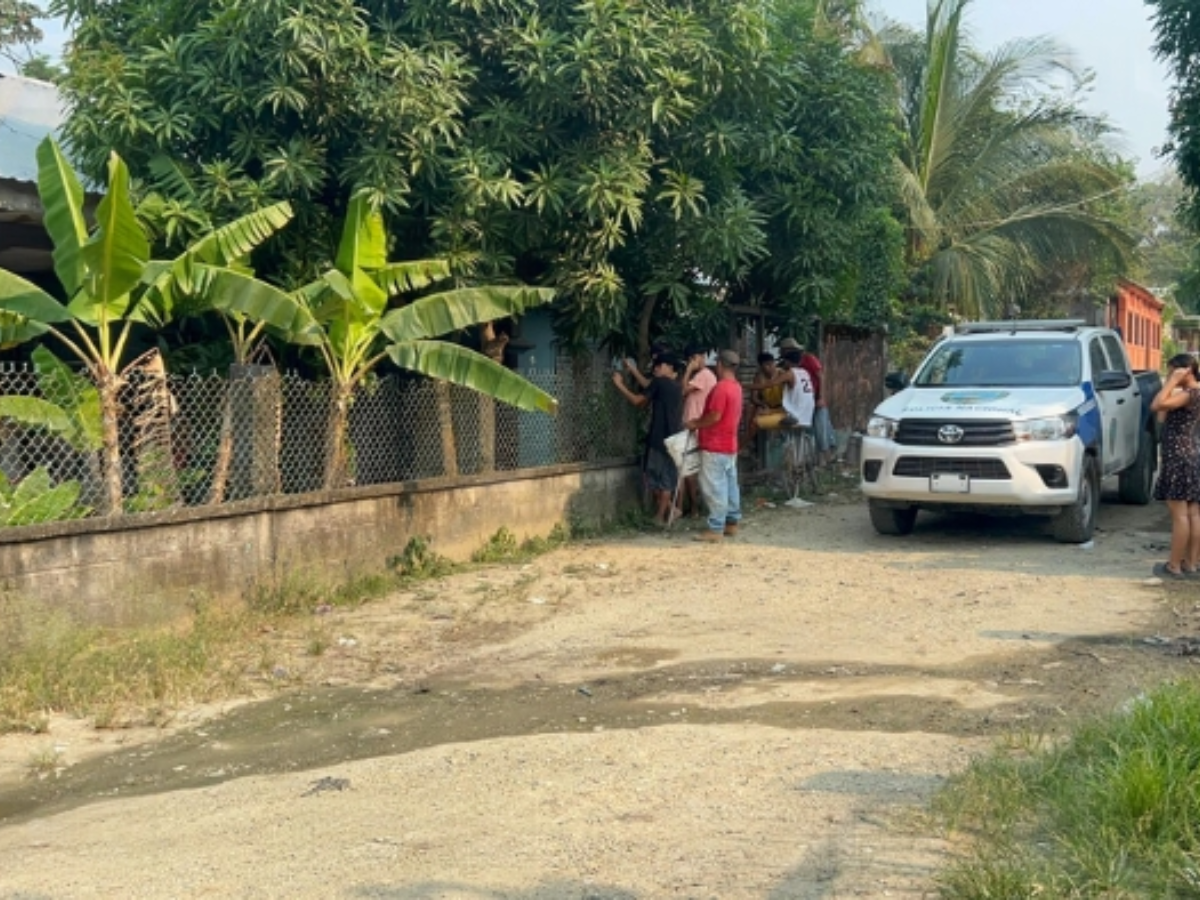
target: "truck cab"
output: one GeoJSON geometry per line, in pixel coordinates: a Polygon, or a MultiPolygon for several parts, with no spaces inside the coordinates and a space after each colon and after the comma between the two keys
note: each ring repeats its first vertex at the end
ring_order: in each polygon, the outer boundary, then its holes
{"type": "Polygon", "coordinates": [[[1071,320],[965,323],[932,347],[911,380],[889,376],[896,393],[876,408],[863,441],[860,481],[875,529],[884,534],[910,534],[920,509],[956,509],[998,514],[1048,515],[1055,538],[1065,542],[1087,542],[1094,530],[1102,477],[1118,475],[1124,502],[1149,503],[1157,461],[1157,423],[1148,406],[1162,384],[1157,373],[1133,373],[1120,338],[1114,331],[1071,320]]]}

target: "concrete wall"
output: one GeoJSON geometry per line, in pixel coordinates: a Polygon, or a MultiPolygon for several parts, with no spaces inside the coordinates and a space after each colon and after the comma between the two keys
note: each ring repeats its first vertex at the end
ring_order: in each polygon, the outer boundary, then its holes
{"type": "Polygon", "coordinates": [[[325,586],[383,570],[413,537],[429,538],[432,551],[455,560],[465,560],[503,526],[520,539],[548,535],[555,525],[573,518],[594,524],[611,519],[639,502],[636,468],[630,461],[617,465],[569,465],[448,481],[438,480],[292,496],[278,496],[208,509],[196,508],[117,519],[93,519],[0,530],[0,593],[61,607],[82,621],[113,625],[166,621],[177,617],[194,598],[235,599],[257,585],[269,586],[287,579],[310,578],[325,586]]]}

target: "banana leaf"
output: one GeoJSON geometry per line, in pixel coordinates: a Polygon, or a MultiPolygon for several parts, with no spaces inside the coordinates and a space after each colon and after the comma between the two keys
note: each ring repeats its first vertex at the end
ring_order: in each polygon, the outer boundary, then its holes
{"type": "Polygon", "coordinates": [[[49,331],[49,327],[40,323],[35,322],[22,316],[0,310],[0,350],[9,349],[43,335],[49,331]]]}
{"type": "Polygon", "coordinates": [[[80,452],[98,451],[103,444],[102,408],[98,389],[87,377],[76,373],[44,346],[40,346],[33,351],[31,358],[38,374],[39,388],[44,398],[59,407],[67,418],[68,427],[56,433],[80,452]]]}
{"type": "Polygon", "coordinates": [[[319,329],[310,311],[291,294],[239,271],[206,265],[195,265],[192,286],[196,293],[204,295],[214,309],[227,313],[238,313],[256,321],[262,321],[288,335],[293,335],[295,343],[311,343],[319,338],[319,329]]]}
{"type": "Polygon", "coordinates": [[[48,136],[39,145],[36,152],[38,164],[38,192],[44,211],[44,225],[54,245],[53,258],[56,275],[69,296],[74,296],[82,287],[85,276],[85,265],[81,255],[83,246],[88,241],[88,230],[84,212],[84,190],[73,169],[54,140],[48,136]]]}
{"type": "Polygon", "coordinates": [[[522,377],[476,351],[451,343],[432,340],[419,340],[392,344],[387,349],[388,355],[398,366],[434,378],[458,384],[526,411],[540,411],[552,414],[557,412],[557,400],[522,377]]]}
{"type": "Polygon", "coordinates": [[[130,197],[128,168],[114,152],[110,157],[107,191],[96,210],[97,227],[81,249],[80,256],[86,268],[85,286],[87,291],[77,296],[68,307],[82,320],[93,324],[121,318],[128,307],[131,292],[141,281],[150,256],[149,243],[142,225],[138,220],[130,197]]]}
{"type": "Polygon", "coordinates": [[[0,269],[0,311],[10,313],[40,323],[52,324],[66,321],[71,317],[65,306],[48,293],[34,284],[7,270],[0,269]]]}
{"type": "Polygon", "coordinates": [[[419,290],[435,282],[446,279],[450,276],[449,265],[443,260],[435,259],[394,263],[370,272],[371,277],[384,291],[389,297],[408,292],[419,290]]]}
{"type": "Polygon", "coordinates": [[[37,397],[14,395],[0,396],[0,419],[9,419],[26,427],[43,429],[59,434],[70,432],[73,426],[66,411],[59,405],[37,397]]]}
{"type": "Polygon", "coordinates": [[[451,333],[472,325],[520,314],[528,308],[550,302],[554,296],[554,290],[524,287],[474,287],[448,291],[428,296],[385,315],[381,323],[381,331],[393,342],[403,342],[435,337],[451,333]]]}
{"type": "Polygon", "coordinates": [[[284,227],[291,221],[293,214],[291,204],[285,201],[252,212],[214,230],[192,245],[180,258],[189,257],[201,262],[216,265],[230,265],[246,257],[256,248],[284,227]]]}
{"type": "Polygon", "coordinates": [[[7,526],[19,526],[79,517],[88,511],[77,506],[81,489],[79,483],[74,481],[63,482],[56,486],[52,484],[49,474],[44,468],[39,468],[25,477],[14,489],[8,489],[7,483],[0,487],[0,524],[7,526]]]}
{"type": "Polygon", "coordinates": [[[382,269],[386,265],[387,243],[386,232],[381,212],[373,209],[364,195],[360,194],[352,199],[347,213],[335,263],[337,269],[348,276],[356,270],[382,269]]]}

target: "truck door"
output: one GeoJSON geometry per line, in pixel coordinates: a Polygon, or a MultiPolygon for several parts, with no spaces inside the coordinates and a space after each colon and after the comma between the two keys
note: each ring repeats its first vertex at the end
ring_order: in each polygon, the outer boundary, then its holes
{"type": "Polygon", "coordinates": [[[1118,410],[1118,430],[1121,463],[1119,468],[1123,469],[1133,464],[1136,459],[1142,423],[1142,413],[1143,407],[1138,383],[1132,376],[1132,372],[1124,346],[1114,334],[1103,334],[1101,339],[1110,362],[1111,369],[1129,374],[1131,378],[1130,386],[1120,391],[1110,392],[1117,396],[1116,403],[1118,410]]]}
{"type": "MultiPolygon", "coordinates": [[[[1129,422],[1126,408],[1133,408],[1131,390],[1095,392],[1103,424],[1102,472],[1106,475],[1119,471],[1132,462],[1130,455],[1129,422]]],[[[1088,351],[1093,389],[1102,372],[1115,370],[1128,371],[1122,354],[1116,364],[1109,358],[1101,337],[1097,335],[1089,339],[1088,351]]]]}

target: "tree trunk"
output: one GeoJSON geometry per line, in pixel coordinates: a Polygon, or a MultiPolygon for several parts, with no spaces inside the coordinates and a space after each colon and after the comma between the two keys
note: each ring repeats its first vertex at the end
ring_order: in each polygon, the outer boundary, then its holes
{"type": "Polygon", "coordinates": [[[657,300],[656,296],[651,295],[644,299],[638,325],[638,344],[637,351],[639,364],[644,371],[650,363],[650,329],[657,300]]]}
{"type": "Polygon", "coordinates": [[[101,500],[100,514],[106,516],[120,514],[123,508],[123,479],[119,429],[120,411],[120,392],[123,382],[119,376],[107,373],[97,380],[102,414],[102,464],[104,483],[104,490],[101,500]]]}
{"type": "Polygon", "coordinates": [[[335,385],[327,433],[326,460],[324,479],[324,489],[331,490],[346,486],[347,478],[347,449],[346,442],[351,390],[345,386],[335,385]]]}
{"type": "Polygon", "coordinates": [[[216,460],[214,465],[213,476],[207,503],[211,505],[222,503],[225,496],[233,453],[233,403],[232,392],[234,387],[232,381],[227,379],[222,407],[222,421],[216,460]]]}
{"type": "MultiPolygon", "coordinates": [[[[479,423],[480,445],[480,473],[490,473],[495,470],[496,458],[496,402],[492,397],[480,395],[479,423]]],[[[497,335],[493,322],[483,324],[481,338],[483,354],[498,364],[503,364],[504,351],[509,339],[507,334],[497,335]]]]}
{"type": "Polygon", "coordinates": [[[438,422],[441,439],[443,462],[443,476],[453,479],[459,475],[456,444],[453,423],[452,406],[449,383],[437,380],[434,384],[438,422]]]}

